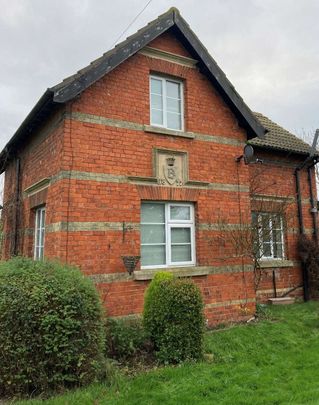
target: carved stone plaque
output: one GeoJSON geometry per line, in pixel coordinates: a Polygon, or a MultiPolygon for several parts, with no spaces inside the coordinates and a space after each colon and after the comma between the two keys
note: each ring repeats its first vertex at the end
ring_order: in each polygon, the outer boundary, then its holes
{"type": "Polygon", "coordinates": [[[165,186],[171,186],[178,187],[183,186],[188,179],[187,154],[186,152],[182,152],[170,150],[158,149],[154,149],[154,174],[157,178],[158,184],[165,186]]]}

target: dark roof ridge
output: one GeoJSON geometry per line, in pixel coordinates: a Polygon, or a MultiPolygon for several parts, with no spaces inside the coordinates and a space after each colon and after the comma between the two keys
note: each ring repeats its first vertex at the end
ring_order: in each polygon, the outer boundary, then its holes
{"type": "Polygon", "coordinates": [[[176,31],[184,43],[198,59],[202,70],[207,75],[236,116],[240,125],[245,128],[249,139],[256,137],[262,138],[267,131],[256,118],[223,72],[191,29],[189,25],[183,18],[177,8],[173,7],[130,36],[87,66],[78,71],[75,75],[70,76],[55,86],[48,88],[6,145],[0,155],[0,165],[6,159],[8,153],[14,153],[18,142],[27,134],[32,131],[41,120],[45,119],[54,107],[72,100],[87,88],[156,38],[171,28],[176,27],[176,31]]]}

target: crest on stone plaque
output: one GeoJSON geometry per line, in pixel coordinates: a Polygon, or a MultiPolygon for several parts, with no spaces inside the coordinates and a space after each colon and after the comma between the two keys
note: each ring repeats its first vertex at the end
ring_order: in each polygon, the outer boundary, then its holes
{"type": "Polygon", "coordinates": [[[158,184],[162,185],[179,187],[185,184],[188,179],[187,170],[187,153],[185,152],[173,151],[161,149],[154,149],[154,174],[157,178],[158,184]]]}

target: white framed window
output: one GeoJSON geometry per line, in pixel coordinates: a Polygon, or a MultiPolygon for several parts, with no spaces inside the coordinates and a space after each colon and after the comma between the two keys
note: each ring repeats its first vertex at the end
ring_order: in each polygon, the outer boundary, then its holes
{"type": "Polygon", "coordinates": [[[35,210],[35,225],[34,246],[34,259],[37,260],[42,260],[44,257],[44,252],[45,232],[45,207],[41,207],[35,210]]]}
{"type": "Polygon", "coordinates": [[[169,129],[182,131],[184,130],[183,109],[183,82],[175,80],[152,75],[150,78],[150,121],[151,125],[169,129]]]}
{"type": "Polygon", "coordinates": [[[284,224],[282,215],[277,213],[261,212],[253,212],[252,215],[253,224],[256,230],[255,243],[255,248],[260,259],[283,259],[285,255],[284,242],[284,224]]]}
{"type": "Polygon", "coordinates": [[[142,202],[141,207],[141,268],[162,268],[195,265],[195,241],[194,218],[194,205],[189,203],[161,202],[142,202]]]}

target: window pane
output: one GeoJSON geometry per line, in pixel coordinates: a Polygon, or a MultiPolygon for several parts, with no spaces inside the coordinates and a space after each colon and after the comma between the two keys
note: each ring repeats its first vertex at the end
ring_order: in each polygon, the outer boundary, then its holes
{"type": "Polygon", "coordinates": [[[36,231],[36,246],[38,247],[40,244],[40,228],[37,228],[36,231]]]}
{"type": "Polygon", "coordinates": [[[264,243],[263,246],[263,256],[270,257],[271,255],[271,247],[269,243],[264,243]]]}
{"type": "Polygon", "coordinates": [[[186,206],[176,206],[172,205],[174,206],[170,206],[170,219],[173,220],[190,220],[190,207],[186,206]]]}
{"type": "Polygon", "coordinates": [[[180,98],[180,84],[175,82],[167,81],[166,84],[166,93],[168,97],[170,97],[178,99],[180,98]]]}
{"type": "Polygon", "coordinates": [[[167,127],[171,129],[181,130],[181,115],[179,114],[168,112],[167,113],[167,127]]]}
{"type": "Polygon", "coordinates": [[[152,78],[151,81],[151,93],[156,94],[162,95],[162,81],[157,79],[152,78]]]}
{"type": "MultiPolygon", "coordinates": [[[[181,101],[179,100],[174,99],[170,98],[167,98],[167,110],[170,112],[181,113],[181,101]]],[[[154,97],[158,97],[160,96],[156,96],[154,97]]]]}
{"type": "Polygon", "coordinates": [[[166,264],[165,246],[161,245],[156,246],[143,246],[142,244],[141,249],[141,265],[144,266],[158,265],[162,265],[166,264]]]}
{"type": "Polygon", "coordinates": [[[159,110],[151,110],[151,124],[162,125],[163,125],[163,112],[159,110]]]}
{"type": "Polygon", "coordinates": [[[45,211],[43,208],[41,211],[41,227],[44,227],[45,221],[45,211]]]}
{"type": "Polygon", "coordinates": [[[280,230],[274,230],[273,233],[273,240],[276,242],[282,242],[282,231],[280,230]]]}
{"type": "Polygon", "coordinates": [[[283,253],[282,244],[275,244],[274,247],[274,258],[281,258],[283,257],[283,253]]]}
{"type": "Polygon", "coordinates": [[[142,203],[141,208],[141,223],[165,223],[165,205],[163,204],[146,203],[142,203]]]}
{"type": "Polygon", "coordinates": [[[171,231],[171,242],[174,243],[190,243],[191,241],[191,235],[190,228],[172,228],[171,231]]]}
{"type": "Polygon", "coordinates": [[[271,231],[269,227],[270,226],[263,226],[262,229],[262,238],[263,242],[270,242],[271,240],[271,231]]]}
{"type": "Polygon", "coordinates": [[[173,245],[171,248],[171,261],[174,262],[190,262],[191,260],[191,246],[189,245],[173,245]]]}
{"type": "Polygon", "coordinates": [[[154,109],[163,110],[163,103],[162,96],[158,95],[151,94],[151,108],[154,109]]]}
{"type": "Polygon", "coordinates": [[[141,228],[141,240],[142,244],[147,243],[165,243],[165,225],[155,225],[151,224],[153,225],[142,225],[141,228]]]}

